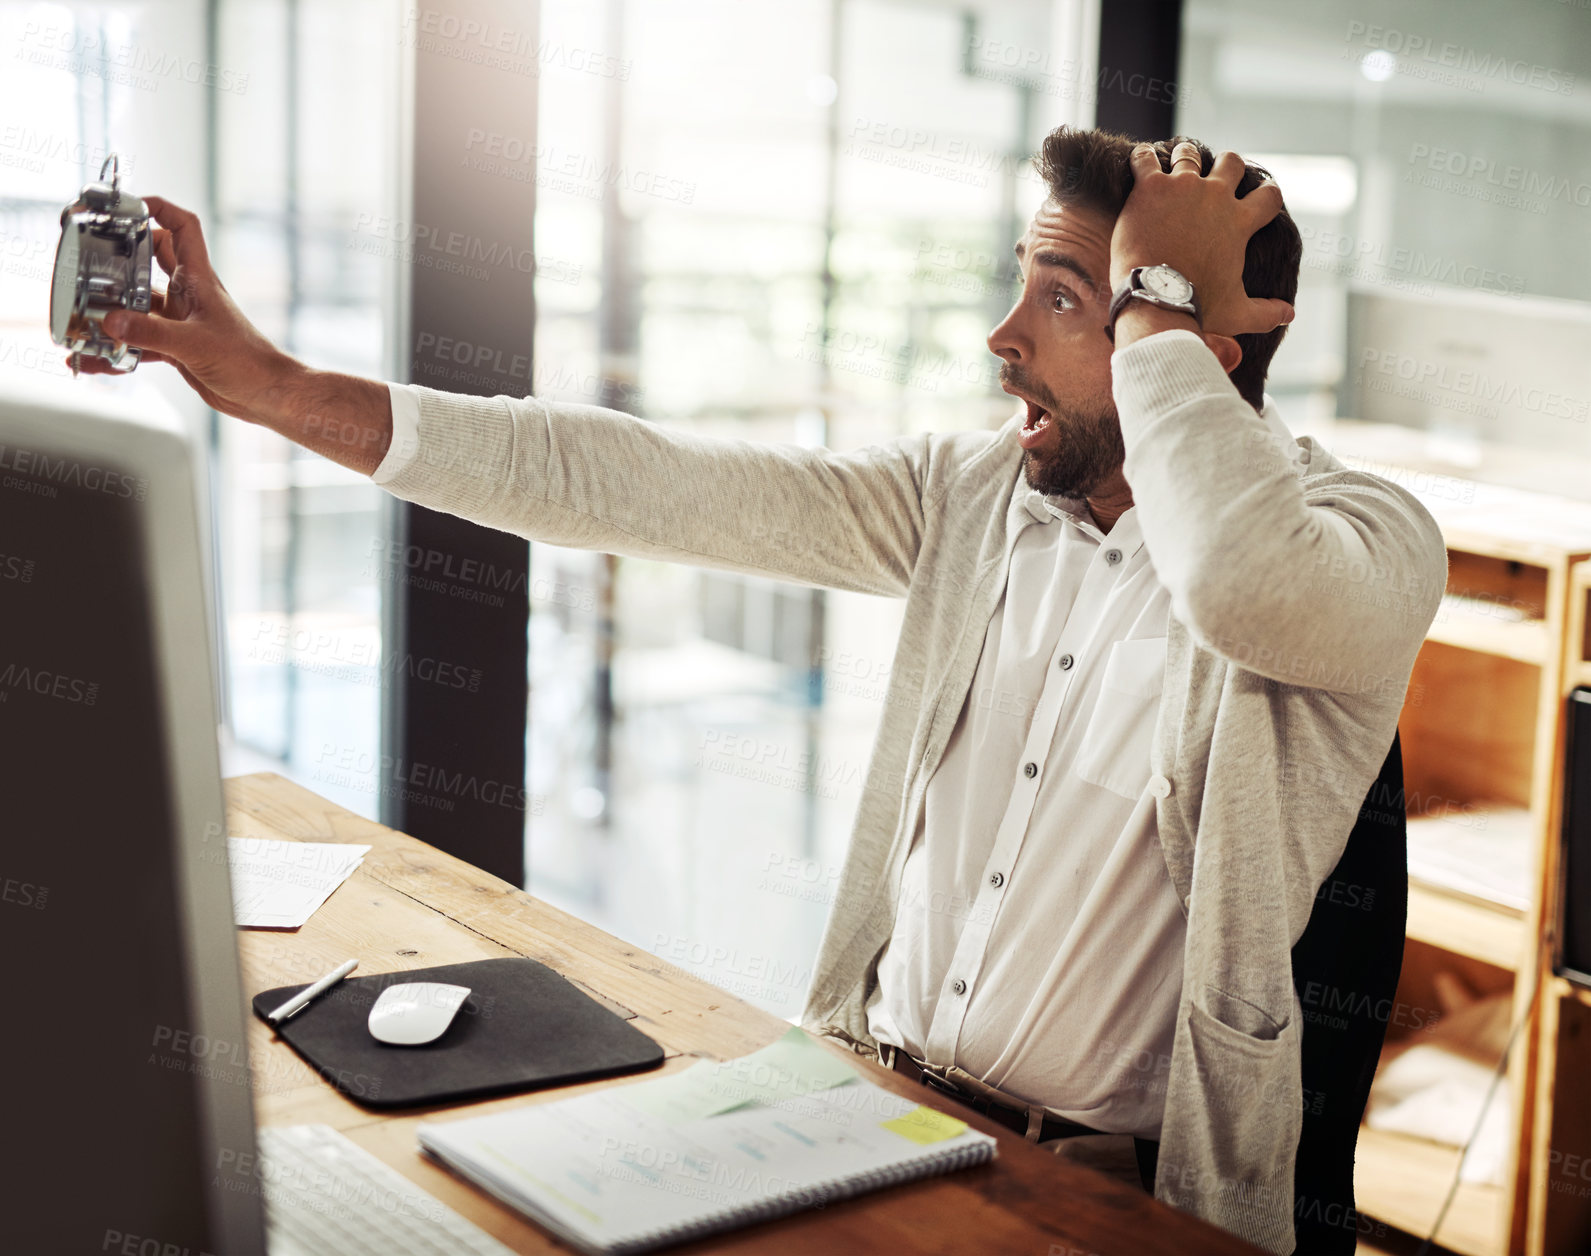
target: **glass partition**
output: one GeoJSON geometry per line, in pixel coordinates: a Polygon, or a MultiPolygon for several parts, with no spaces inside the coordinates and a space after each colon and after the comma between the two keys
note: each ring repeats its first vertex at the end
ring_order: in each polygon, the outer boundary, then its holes
{"type": "MultiPolygon", "coordinates": [[[[539,142],[537,392],[547,397],[618,405],[671,428],[847,449],[912,433],[995,426],[1012,412],[984,338],[1013,299],[1011,248],[1042,192],[1025,160],[1043,131],[1088,109],[1087,79],[1049,4],[941,6],[821,0],[779,4],[673,0],[667,3],[546,3],[541,11],[544,47],[586,52],[544,59],[539,142]]],[[[796,1016],[838,877],[894,655],[899,602],[533,546],[530,736],[530,888],[779,1015],[796,1016]]]]}
{"type": "MultiPolygon", "coordinates": [[[[270,339],[312,365],[385,379],[386,270],[392,262],[389,222],[398,119],[396,11],[386,0],[341,0],[331,5],[296,0],[224,0],[215,9],[220,59],[247,67],[248,91],[215,93],[217,134],[211,256],[234,296],[270,339]]],[[[226,419],[218,424],[218,509],[235,770],[255,764],[281,770],[343,805],[375,819],[379,808],[379,716],[383,677],[380,623],[381,582],[393,569],[382,557],[381,492],[366,479],[265,430],[226,419]]]]}
{"type": "Polygon", "coordinates": [[[1233,148],[1272,167],[1299,223],[1305,247],[1297,318],[1276,358],[1271,387],[1293,429],[1337,416],[1398,424],[1431,433],[1434,447],[1485,476],[1482,448],[1492,441],[1591,456],[1591,362],[1582,350],[1591,320],[1591,30],[1584,5],[1544,3],[1525,6],[1466,0],[1435,6],[1411,0],[1372,5],[1350,0],[1279,6],[1258,0],[1186,0],[1179,128],[1219,148],[1233,148]]]}

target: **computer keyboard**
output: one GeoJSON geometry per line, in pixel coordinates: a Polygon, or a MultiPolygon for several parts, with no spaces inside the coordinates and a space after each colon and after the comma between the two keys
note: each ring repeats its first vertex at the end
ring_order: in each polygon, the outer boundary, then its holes
{"type": "Polygon", "coordinates": [[[513,1256],[511,1250],[328,1125],[260,1127],[258,1141],[267,1214],[270,1256],[513,1256]]]}

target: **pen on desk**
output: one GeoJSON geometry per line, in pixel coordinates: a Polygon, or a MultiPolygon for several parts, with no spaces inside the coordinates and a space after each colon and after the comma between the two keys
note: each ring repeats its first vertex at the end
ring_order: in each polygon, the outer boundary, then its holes
{"type": "Polygon", "coordinates": [[[335,969],[287,1000],[268,1014],[265,1019],[274,1025],[291,1016],[338,982],[357,967],[357,959],[349,959],[335,969]]]}

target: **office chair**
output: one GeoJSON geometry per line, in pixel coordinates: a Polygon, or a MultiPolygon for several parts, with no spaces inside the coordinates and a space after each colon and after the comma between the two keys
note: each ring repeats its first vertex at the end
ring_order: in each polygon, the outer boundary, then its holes
{"type": "Polygon", "coordinates": [[[1304,1115],[1295,1164],[1295,1256],[1353,1256],[1362,1222],[1356,1210],[1353,1181],[1357,1135],[1396,998],[1404,951],[1408,897],[1405,801],[1400,739],[1396,731],[1385,762],[1367,795],[1338,865],[1323,885],[1304,932],[1292,951],[1293,978],[1303,1011],[1301,1058],[1304,1115]]]}

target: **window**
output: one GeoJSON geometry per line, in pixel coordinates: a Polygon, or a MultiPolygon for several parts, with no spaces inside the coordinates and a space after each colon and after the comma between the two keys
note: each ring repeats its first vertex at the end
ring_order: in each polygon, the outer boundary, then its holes
{"type": "MultiPolygon", "coordinates": [[[[388,378],[386,272],[398,245],[390,206],[397,112],[396,43],[389,6],[369,0],[321,4],[228,0],[217,7],[220,62],[246,68],[246,90],[215,91],[217,150],[212,256],[231,293],[272,341],[312,366],[388,378]]],[[[375,819],[379,809],[379,716],[383,676],[380,625],[381,583],[392,571],[381,555],[383,494],[365,478],[259,428],[225,419],[218,426],[218,541],[224,598],[232,731],[238,746],[228,770],[238,770],[256,756],[345,806],[375,819]]]]}
{"type": "MultiPolygon", "coordinates": [[[[986,5],[973,13],[856,0],[775,5],[681,0],[623,6],[617,31],[592,4],[543,5],[539,197],[536,392],[565,400],[616,403],[652,421],[687,430],[849,449],[911,433],[996,426],[1012,412],[984,338],[1013,300],[1011,248],[1042,192],[1026,160],[1040,134],[1086,107],[1073,50],[1051,26],[1048,5],[986,5]],[[583,71],[557,49],[598,49],[611,73],[583,71]],[[1044,65],[1024,78],[1008,68],[1044,65]]],[[[533,545],[529,785],[531,890],[780,1015],[798,1014],[842,862],[893,660],[899,602],[533,545]]]]}
{"type": "Polygon", "coordinates": [[[1251,0],[1186,0],[1178,128],[1272,166],[1305,240],[1297,316],[1273,364],[1270,387],[1293,431],[1337,416],[1406,425],[1433,434],[1444,454],[1484,477],[1482,446],[1495,440],[1549,450],[1584,449],[1591,398],[1580,365],[1591,320],[1591,247],[1585,225],[1591,210],[1591,122],[1584,105],[1591,60],[1583,7],[1551,4],[1529,12],[1476,0],[1433,7],[1402,2],[1370,9],[1347,1],[1280,7],[1251,0]]]}

